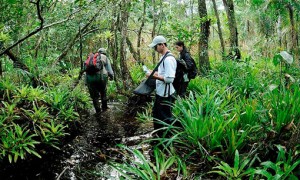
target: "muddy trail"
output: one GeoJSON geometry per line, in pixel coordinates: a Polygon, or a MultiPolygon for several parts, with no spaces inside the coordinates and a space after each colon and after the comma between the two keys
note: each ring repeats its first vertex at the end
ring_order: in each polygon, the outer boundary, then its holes
{"type": "Polygon", "coordinates": [[[66,143],[58,150],[52,149],[42,154],[42,159],[36,158],[32,158],[28,160],[18,162],[16,165],[7,163],[0,165],[0,179],[26,179],[30,180],[39,179],[62,179],[60,180],[69,179],[73,180],[82,179],[119,179],[117,172],[107,165],[107,160],[111,158],[118,158],[119,154],[116,150],[116,144],[124,144],[130,147],[139,148],[138,145],[142,140],[149,138],[152,130],[152,123],[141,123],[132,116],[130,116],[126,113],[127,105],[122,103],[109,103],[109,109],[101,114],[101,116],[96,116],[94,112],[90,112],[90,116],[84,116],[79,124],[76,124],[76,132],[72,133],[66,143]]]}

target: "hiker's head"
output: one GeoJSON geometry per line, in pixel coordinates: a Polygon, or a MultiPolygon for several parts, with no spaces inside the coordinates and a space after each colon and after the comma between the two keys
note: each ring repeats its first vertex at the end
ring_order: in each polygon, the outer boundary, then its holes
{"type": "Polygon", "coordinates": [[[162,36],[156,36],[153,40],[151,44],[148,46],[155,49],[154,50],[158,52],[158,53],[162,53],[167,50],[167,46],[166,39],[162,36]]]}
{"type": "Polygon", "coordinates": [[[102,54],[105,54],[106,56],[106,49],[104,48],[99,48],[98,52],[102,54]]]}
{"type": "Polygon", "coordinates": [[[178,41],[175,43],[175,47],[178,52],[182,52],[185,48],[184,42],[182,41],[178,41]]]}

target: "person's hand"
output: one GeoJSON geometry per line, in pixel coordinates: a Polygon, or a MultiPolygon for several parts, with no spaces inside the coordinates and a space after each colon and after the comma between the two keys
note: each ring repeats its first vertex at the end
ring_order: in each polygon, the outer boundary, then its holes
{"type": "Polygon", "coordinates": [[[146,77],[149,77],[151,75],[152,71],[153,70],[148,70],[147,74],[146,72],[146,77]]]}

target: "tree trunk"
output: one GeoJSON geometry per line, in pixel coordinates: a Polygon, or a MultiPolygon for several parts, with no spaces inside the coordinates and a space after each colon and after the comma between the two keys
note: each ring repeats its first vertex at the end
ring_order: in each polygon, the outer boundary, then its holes
{"type": "MultiPolygon", "coordinates": [[[[118,30],[119,32],[117,25],[118,27],[120,16],[119,18],[119,13],[116,12],[119,12],[119,7],[120,6],[116,5],[112,15],[113,19],[112,17],[111,31],[114,32],[114,35],[111,41],[111,43],[109,43],[111,52],[112,54],[112,58],[113,64],[112,62],[112,67],[114,71],[115,77],[115,79],[120,79],[122,78],[121,71],[118,65],[119,63],[118,58],[119,60],[118,54],[119,50],[118,41],[118,30]]],[[[120,81],[116,81],[116,86],[118,91],[121,91],[121,86],[119,82],[120,81]]]]}
{"type": "Polygon", "coordinates": [[[199,64],[200,74],[204,75],[207,74],[210,69],[210,65],[208,53],[208,40],[209,36],[210,20],[208,20],[207,13],[206,4],[205,0],[198,0],[198,10],[200,19],[202,19],[201,26],[201,30],[198,44],[199,56],[199,64]]]}
{"type": "Polygon", "coordinates": [[[221,49],[222,57],[224,57],[225,53],[225,47],[224,42],[223,35],[221,27],[221,23],[220,21],[219,14],[216,3],[216,0],[212,0],[213,4],[214,12],[215,10],[215,15],[217,19],[218,33],[220,41],[221,49]]]}
{"type": "Polygon", "coordinates": [[[10,51],[12,50],[7,50],[9,51],[5,51],[6,55],[13,61],[14,65],[15,68],[19,68],[25,71],[30,72],[28,73],[27,73],[31,81],[33,87],[35,88],[39,85],[39,81],[38,78],[31,74],[28,67],[16,56],[10,51]]]}
{"type": "Polygon", "coordinates": [[[121,7],[121,20],[119,25],[120,25],[119,27],[121,31],[120,48],[120,60],[121,70],[123,82],[123,88],[125,89],[129,89],[131,84],[132,84],[132,79],[129,72],[127,65],[126,56],[126,39],[128,31],[127,26],[128,28],[128,24],[129,14],[128,10],[130,6],[130,1],[126,0],[127,1],[123,1],[123,5],[121,7]]]}
{"type": "Polygon", "coordinates": [[[130,41],[129,37],[126,37],[126,41],[127,45],[129,48],[129,50],[133,56],[133,57],[135,60],[136,61],[139,63],[141,63],[138,57],[138,55],[136,51],[133,46],[132,42],[130,41]]]}
{"type": "Polygon", "coordinates": [[[282,24],[282,18],[280,14],[278,17],[278,21],[276,26],[278,39],[279,47],[283,46],[282,45],[282,26],[281,28],[282,24]]]}
{"type": "Polygon", "coordinates": [[[2,64],[2,58],[0,61],[0,75],[2,78],[3,73],[2,64]]]}
{"type": "Polygon", "coordinates": [[[223,0],[223,2],[226,12],[228,20],[228,24],[230,32],[230,48],[229,57],[232,59],[237,59],[237,60],[241,59],[241,56],[240,51],[238,47],[238,37],[237,26],[235,16],[234,5],[233,0],[223,0]]]}
{"type": "MultiPolygon", "coordinates": [[[[194,22],[194,10],[195,10],[194,6],[195,8],[194,3],[195,5],[194,0],[190,0],[189,3],[190,1],[190,14],[191,12],[190,17],[190,21],[193,22],[194,22]]],[[[190,42],[195,42],[194,38],[198,38],[197,37],[191,36],[189,39],[190,42]]],[[[193,43],[188,43],[187,46],[188,44],[188,49],[191,50],[191,46],[192,48],[193,43]]],[[[188,31],[193,31],[192,26],[188,26],[188,31]]]]}
{"type": "Polygon", "coordinates": [[[141,45],[141,37],[143,28],[145,23],[146,7],[146,1],[144,1],[143,4],[143,12],[141,25],[138,32],[137,47],[137,57],[140,62],[141,59],[140,47],[141,45]]]}
{"type": "Polygon", "coordinates": [[[294,10],[291,4],[289,3],[288,2],[287,8],[288,8],[290,23],[292,44],[291,45],[291,51],[293,52],[294,58],[294,59],[298,60],[298,54],[299,56],[298,52],[299,53],[297,49],[298,49],[297,42],[297,38],[296,34],[297,34],[295,26],[294,17],[294,10]]]}
{"type": "Polygon", "coordinates": [[[36,60],[38,56],[38,52],[40,48],[41,43],[43,39],[43,33],[40,33],[40,35],[36,43],[35,50],[34,48],[35,52],[34,57],[36,60]]]}
{"type": "MultiPolygon", "coordinates": [[[[156,11],[156,1],[154,0],[152,0],[153,9],[152,13],[153,19],[153,23],[151,35],[151,41],[153,40],[156,35],[156,27],[158,23],[158,15],[156,11]]],[[[152,60],[153,64],[156,64],[155,51],[152,51],[152,60]]]]}

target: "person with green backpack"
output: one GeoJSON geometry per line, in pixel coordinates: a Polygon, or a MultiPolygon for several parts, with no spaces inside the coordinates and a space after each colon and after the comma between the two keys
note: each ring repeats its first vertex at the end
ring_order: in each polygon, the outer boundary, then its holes
{"type": "Polygon", "coordinates": [[[106,89],[108,77],[112,80],[114,75],[110,62],[106,54],[106,50],[104,48],[100,48],[97,53],[93,54],[92,52],[87,59],[84,64],[84,70],[86,73],[86,82],[89,92],[90,96],[92,99],[94,108],[95,108],[97,114],[102,112],[101,111],[99,100],[100,94],[101,96],[102,111],[106,111],[108,108],[107,101],[108,101],[106,93],[107,87],[106,89]]]}

